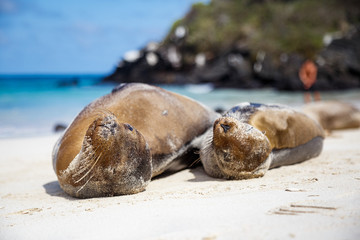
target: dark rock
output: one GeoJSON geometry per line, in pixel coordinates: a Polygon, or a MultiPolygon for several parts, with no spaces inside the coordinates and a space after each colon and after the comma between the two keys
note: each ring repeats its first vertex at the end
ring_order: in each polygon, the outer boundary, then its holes
{"type": "Polygon", "coordinates": [[[213,110],[216,112],[221,114],[225,113],[226,109],[225,109],[222,107],[217,107],[213,110]]]}
{"type": "MultiPolygon", "coordinates": [[[[183,61],[187,54],[181,51],[181,40],[167,45],[162,45],[155,49],[144,48],[139,51],[138,58],[129,61],[125,59],[121,61],[114,73],[104,79],[104,82],[116,82],[120,83],[135,82],[145,82],[151,84],[197,84],[210,83],[217,88],[225,87],[240,88],[254,88],[269,87],[281,90],[296,91],[305,90],[299,76],[299,69],[306,60],[304,56],[294,53],[283,53],[280,57],[261,51],[257,53],[252,53],[245,47],[234,46],[218,55],[200,53],[192,60],[183,61]],[[257,56],[253,60],[251,56],[257,56]]],[[[334,40],[315,57],[318,69],[317,80],[310,90],[330,90],[354,88],[360,88],[360,35],[359,26],[344,37],[334,40]]]]}
{"type": "Polygon", "coordinates": [[[319,67],[318,81],[321,89],[337,89],[360,88],[360,26],[359,26],[350,31],[348,35],[342,38],[333,40],[325,49],[321,51],[317,58],[317,61],[320,66],[319,67]]]}
{"type": "Polygon", "coordinates": [[[299,55],[295,54],[292,54],[288,56],[286,61],[282,61],[278,70],[278,72],[275,68],[274,71],[277,71],[279,76],[279,80],[277,82],[276,88],[280,90],[286,90],[290,91],[297,90],[303,90],[304,88],[302,83],[299,77],[299,70],[306,59],[303,57],[299,55]]]}
{"type": "Polygon", "coordinates": [[[79,85],[79,79],[77,78],[72,78],[74,79],[70,79],[62,80],[57,83],[57,87],[75,87],[79,85]]]}
{"type": "Polygon", "coordinates": [[[67,127],[67,125],[66,124],[58,123],[54,125],[53,131],[56,132],[63,132],[67,127]]]}
{"type": "Polygon", "coordinates": [[[119,82],[123,83],[132,82],[144,82],[152,84],[172,84],[182,82],[187,82],[182,79],[175,76],[176,68],[171,60],[166,56],[167,52],[166,49],[150,49],[147,47],[140,50],[138,58],[130,61],[125,58],[119,63],[114,73],[107,77],[102,81],[107,82],[119,82]]]}
{"type": "Polygon", "coordinates": [[[247,51],[235,48],[223,54],[222,56],[215,58],[208,63],[204,66],[200,67],[196,67],[192,72],[191,77],[195,83],[212,83],[216,87],[230,87],[253,88],[260,87],[260,85],[257,81],[252,78],[252,65],[247,51]]]}

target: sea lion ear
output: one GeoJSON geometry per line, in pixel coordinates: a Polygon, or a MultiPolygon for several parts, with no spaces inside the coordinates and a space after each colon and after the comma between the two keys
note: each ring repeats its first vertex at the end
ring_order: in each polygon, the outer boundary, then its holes
{"type": "Polygon", "coordinates": [[[89,127],[84,138],[83,144],[80,152],[71,163],[67,169],[59,176],[60,187],[71,196],[82,198],[110,196],[136,193],[144,190],[150,181],[152,174],[152,164],[150,152],[148,145],[143,135],[129,124],[118,122],[115,116],[111,114],[104,117],[97,118],[89,127]]]}

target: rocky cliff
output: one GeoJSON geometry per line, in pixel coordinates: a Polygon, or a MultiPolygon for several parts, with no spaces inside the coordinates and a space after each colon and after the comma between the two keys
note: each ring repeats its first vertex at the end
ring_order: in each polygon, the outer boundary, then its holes
{"type": "Polygon", "coordinates": [[[227,87],[250,88],[271,87],[283,90],[302,90],[303,86],[298,73],[301,66],[307,60],[312,60],[317,66],[317,80],[312,88],[319,90],[324,90],[354,88],[360,87],[360,4],[354,0],[213,0],[208,4],[195,4],[183,18],[175,22],[165,39],[160,43],[150,43],[140,50],[128,52],[113,73],[104,79],[104,81],[126,82],[143,82],[155,84],[162,84],[211,83],[216,87],[227,87]]]}

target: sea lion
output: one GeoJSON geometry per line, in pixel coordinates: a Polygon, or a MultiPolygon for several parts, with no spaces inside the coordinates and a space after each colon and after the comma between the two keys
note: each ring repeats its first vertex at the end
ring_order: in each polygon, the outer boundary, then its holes
{"type": "Polygon", "coordinates": [[[165,90],[161,88],[138,83],[123,84],[116,88],[111,93],[96,100],[91,103],[81,111],[57,142],[53,151],[53,165],[62,189],[71,196],[82,198],[110,196],[136,193],[144,190],[152,177],[156,176],[166,171],[177,171],[187,167],[197,159],[192,149],[199,148],[202,136],[218,116],[214,111],[189,98],[165,90]]]}
{"type": "Polygon", "coordinates": [[[200,159],[207,174],[216,178],[235,179],[243,179],[259,177],[263,176],[268,169],[285,165],[301,162],[317,156],[321,153],[324,136],[324,132],[321,126],[315,121],[304,114],[284,106],[249,103],[242,103],[232,108],[215,121],[213,127],[206,134],[206,138],[200,151],[200,159]]]}
{"type": "Polygon", "coordinates": [[[314,119],[319,122],[324,129],[329,131],[334,130],[353,128],[360,128],[360,111],[351,104],[339,101],[319,101],[304,105],[302,110],[306,114],[314,119]]]}

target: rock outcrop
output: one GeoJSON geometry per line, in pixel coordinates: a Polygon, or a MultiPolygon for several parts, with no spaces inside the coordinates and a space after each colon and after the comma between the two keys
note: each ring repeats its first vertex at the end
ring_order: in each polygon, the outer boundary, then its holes
{"type": "Polygon", "coordinates": [[[212,0],[208,5],[196,3],[184,18],[176,22],[165,39],[160,43],[150,43],[140,50],[128,52],[112,74],[105,78],[103,82],[144,82],[152,84],[190,84],[210,83],[217,87],[253,88],[270,87],[282,90],[304,90],[303,85],[299,78],[299,70],[303,63],[309,59],[315,62],[318,70],[317,80],[311,89],[318,90],[360,88],[360,7],[352,0],[313,1],[307,0],[296,0],[288,1],[282,0],[258,1],[212,0]]]}

